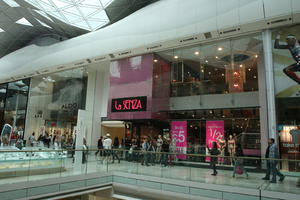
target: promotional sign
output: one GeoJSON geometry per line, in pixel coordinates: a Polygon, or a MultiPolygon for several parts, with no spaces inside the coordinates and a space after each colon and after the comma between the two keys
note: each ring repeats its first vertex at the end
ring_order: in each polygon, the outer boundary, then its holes
{"type": "MultiPolygon", "coordinates": [[[[218,144],[218,140],[222,137],[220,136],[224,136],[224,121],[206,121],[206,146],[207,144],[208,148],[212,148],[213,144],[213,142],[217,142],[218,144]]],[[[210,157],[206,157],[206,161],[208,162],[210,161],[210,157]]]]}
{"type": "Polygon", "coordinates": [[[179,153],[183,153],[178,155],[177,154],[178,159],[186,159],[187,145],[187,122],[185,121],[173,121],[171,124],[171,129],[172,141],[175,137],[176,141],[176,152],[179,153]]]}
{"type": "Polygon", "coordinates": [[[112,99],[111,110],[111,112],[129,112],[142,111],[146,111],[147,107],[147,96],[141,96],[139,97],[130,97],[124,98],[112,99]]]}

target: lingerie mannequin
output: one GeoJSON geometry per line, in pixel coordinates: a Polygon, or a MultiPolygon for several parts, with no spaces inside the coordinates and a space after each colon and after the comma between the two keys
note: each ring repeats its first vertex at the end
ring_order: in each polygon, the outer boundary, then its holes
{"type": "Polygon", "coordinates": [[[220,150],[220,156],[218,160],[219,162],[219,164],[223,164],[224,162],[225,151],[226,145],[226,139],[225,141],[224,136],[221,136],[219,140],[218,139],[218,143],[220,150]]]}
{"type": "Polygon", "coordinates": [[[236,142],[235,141],[232,135],[229,135],[228,144],[228,150],[230,158],[230,162],[232,166],[233,164],[233,157],[235,153],[236,142]]]}

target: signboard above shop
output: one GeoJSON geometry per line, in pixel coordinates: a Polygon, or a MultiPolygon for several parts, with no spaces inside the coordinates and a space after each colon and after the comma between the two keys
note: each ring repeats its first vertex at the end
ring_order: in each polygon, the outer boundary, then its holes
{"type": "Polygon", "coordinates": [[[137,97],[128,97],[124,98],[112,99],[111,106],[111,112],[129,112],[146,111],[147,109],[147,96],[141,96],[137,97]]]}

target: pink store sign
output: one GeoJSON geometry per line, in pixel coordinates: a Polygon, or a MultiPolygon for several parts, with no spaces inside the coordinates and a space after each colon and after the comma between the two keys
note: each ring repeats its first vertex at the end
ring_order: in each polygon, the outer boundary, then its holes
{"type": "Polygon", "coordinates": [[[176,141],[176,153],[180,153],[177,156],[178,159],[186,159],[187,145],[187,122],[185,121],[173,121],[171,124],[171,129],[172,141],[175,137],[176,141]]]}
{"type": "MultiPolygon", "coordinates": [[[[213,142],[217,142],[217,144],[221,136],[224,136],[224,121],[206,121],[206,144],[209,148],[213,148],[212,147],[213,142]]],[[[206,157],[206,161],[210,162],[210,157],[206,157]]]]}

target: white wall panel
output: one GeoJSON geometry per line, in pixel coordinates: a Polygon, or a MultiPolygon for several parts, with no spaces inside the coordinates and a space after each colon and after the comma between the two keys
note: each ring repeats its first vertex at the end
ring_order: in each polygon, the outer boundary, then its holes
{"type": "Polygon", "coordinates": [[[239,4],[239,0],[229,0],[223,1],[225,0],[217,0],[217,23],[218,27],[222,27],[223,28],[235,26],[239,25],[239,15],[238,10],[239,4]]]}
{"type": "MultiPolygon", "coordinates": [[[[32,45],[18,50],[0,59],[0,82],[4,82],[8,78],[27,74],[44,69],[51,69],[63,65],[71,65],[79,61],[83,61],[89,58],[104,56],[110,54],[143,47],[163,42],[167,42],[192,35],[199,35],[206,32],[215,32],[228,26],[234,26],[239,24],[239,17],[242,23],[246,22],[263,21],[262,2],[264,2],[267,16],[276,16],[291,12],[291,0],[185,0],[163,0],[152,4],[113,24],[100,30],[49,46],[40,47],[32,45]]],[[[293,0],[294,8],[295,11],[300,9],[298,0],[293,0]]]]}
{"type": "Polygon", "coordinates": [[[291,14],[291,0],[264,0],[265,16],[267,18],[268,18],[285,14],[291,14]]]}
{"type": "Polygon", "coordinates": [[[240,22],[241,24],[255,21],[259,20],[263,18],[264,18],[263,0],[239,0],[239,12],[240,22]]]}
{"type": "Polygon", "coordinates": [[[300,13],[300,1],[298,0],[292,0],[291,4],[292,8],[292,12],[295,13],[300,13]]]}

